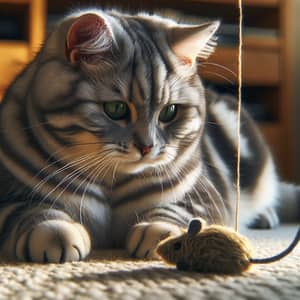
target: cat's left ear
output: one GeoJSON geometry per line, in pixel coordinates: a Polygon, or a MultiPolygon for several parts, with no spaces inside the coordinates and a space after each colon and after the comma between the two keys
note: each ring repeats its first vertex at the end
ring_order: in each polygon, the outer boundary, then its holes
{"type": "Polygon", "coordinates": [[[220,25],[220,21],[213,21],[215,22],[206,23],[201,25],[193,26],[195,25],[178,26],[170,28],[169,37],[169,42],[172,49],[178,58],[184,63],[189,65],[193,65],[196,61],[197,56],[203,59],[208,58],[210,54],[214,51],[215,42],[213,41],[213,37],[220,25]]]}

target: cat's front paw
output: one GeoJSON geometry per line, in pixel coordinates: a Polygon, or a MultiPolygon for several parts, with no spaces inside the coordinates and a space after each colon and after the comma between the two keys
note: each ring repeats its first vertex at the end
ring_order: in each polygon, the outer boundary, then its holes
{"type": "Polygon", "coordinates": [[[137,224],[132,228],[128,235],[127,242],[127,249],[130,255],[134,257],[148,259],[157,259],[158,257],[155,250],[159,242],[164,239],[170,236],[174,236],[181,235],[182,231],[179,226],[165,222],[158,221],[156,222],[150,222],[152,223],[145,222],[137,224]]]}
{"type": "Polygon", "coordinates": [[[42,262],[61,263],[69,261],[78,261],[84,259],[89,254],[91,247],[91,241],[89,235],[86,230],[81,224],[70,222],[63,220],[48,220],[40,223],[28,233],[24,233],[18,240],[16,246],[16,252],[17,258],[23,261],[42,262]]]}

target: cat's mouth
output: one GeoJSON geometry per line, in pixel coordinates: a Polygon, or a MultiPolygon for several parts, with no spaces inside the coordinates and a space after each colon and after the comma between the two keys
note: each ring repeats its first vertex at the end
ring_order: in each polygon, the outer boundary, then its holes
{"type": "Polygon", "coordinates": [[[144,154],[139,153],[141,152],[136,151],[132,151],[122,155],[122,160],[118,168],[120,172],[125,173],[129,173],[134,174],[142,172],[150,169],[159,168],[164,165],[169,163],[170,159],[168,155],[167,155],[165,151],[158,151],[156,152],[152,151],[148,153],[144,154]]]}

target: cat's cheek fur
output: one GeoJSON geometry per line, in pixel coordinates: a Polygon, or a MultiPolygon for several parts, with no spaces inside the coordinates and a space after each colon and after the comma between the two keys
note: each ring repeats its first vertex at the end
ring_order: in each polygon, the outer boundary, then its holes
{"type": "Polygon", "coordinates": [[[158,257],[155,250],[159,242],[167,237],[180,235],[182,232],[179,226],[165,222],[161,221],[155,222],[144,222],[134,225],[130,231],[126,243],[126,247],[129,254],[133,257],[141,258],[146,259],[158,259],[158,257]]]}
{"type": "Polygon", "coordinates": [[[62,220],[47,220],[49,221],[44,221],[39,224],[31,231],[21,235],[16,244],[16,255],[19,260],[24,261],[60,263],[70,261],[78,261],[87,257],[91,249],[91,241],[88,233],[82,225],[78,223],[73,223],[62,220]]]}

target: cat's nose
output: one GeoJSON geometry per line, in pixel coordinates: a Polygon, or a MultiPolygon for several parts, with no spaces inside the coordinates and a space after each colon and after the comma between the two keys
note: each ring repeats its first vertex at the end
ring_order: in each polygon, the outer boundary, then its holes
{"type": "Polygon", "coordinates": [[[139,150],[142,155],[143,156],[144,156],[151,152],[152,147],[153,149],[153,144],[149,145],[146,145],[135,143],[135,145],[139,150]]]}

